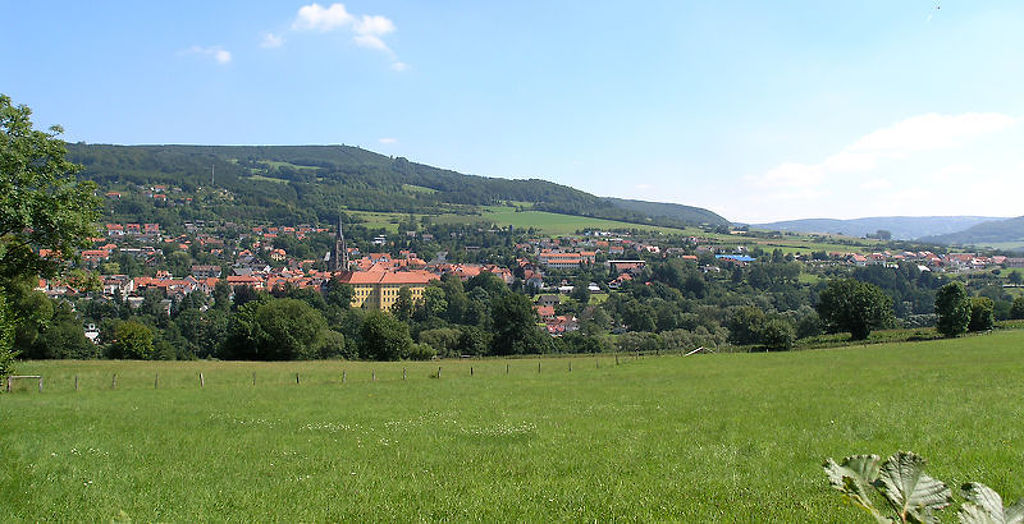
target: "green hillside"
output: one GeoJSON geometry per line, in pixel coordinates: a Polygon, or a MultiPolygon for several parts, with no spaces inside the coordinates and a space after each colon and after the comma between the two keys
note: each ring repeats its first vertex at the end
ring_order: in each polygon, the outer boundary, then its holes
{"type": "Polygon", "coordinates": [[[945,244],[979,245],[984,246],[998,246],[1019,245],[1024,243],[1024,217],[1006,219],[981,223],[962,231],[955,233],[924,238],[922,241],[945,244]]]}
{"type": "Polygon", "coordinates": [[[85,166],[82,177],[100,182],[103,187],[166,185],[179,187],[188,192],[213,188],[230,192],[231,204],[220,203],[212,212],[224,218],[258,217],[281,223],[332,222],[341,210],[436,214],[478,214],[479,207],[508,202],[528,203],[532,210],[621,221],[637,224],[677,227],[707,223],[717,225],[729,223],[723,218],[707,210],[667,204],[674,212],[650,214],[634,202],[603,198],[566,186],[539,179],[515,180],[467,175],[382,155],[352,146],[194,146],[172,145],[134,146],[69,144],[70,159],[85,166]]]}

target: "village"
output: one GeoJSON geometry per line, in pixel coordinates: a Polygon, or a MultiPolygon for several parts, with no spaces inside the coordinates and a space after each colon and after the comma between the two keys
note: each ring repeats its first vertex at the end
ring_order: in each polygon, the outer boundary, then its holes
{"type": "MultiPolygon", "coordinates": [[[[163,309],[169,314],[174,303],[197,291],[211,296],[220,281],[228,284],[233,292],[244,286],[261,291],[289,288],[323,290],[333,278],[353,287],[352,306],[387,311],[394,305],[402,288],[407,288],[417,302],[430,282],[450,274],[465,282],[485,271],[533,296],[538,319],[553,337],[579,329],[576,317],[556,314],[555,306],[575,289],[577,272],[599,267],[606,279],[587,283],[587,292],[596,296],[612,293],[641,276],[649,261],[677,258],[695,265],[704,273],[720,273],[732,267],[745,267],[770,254],[743,244],[725,245],[718,239],[696,236],[660,238],[597,230],[561,237],[523,237],[514,244],[514,265],[491,262],[451,262],[440,249],[429,262],[381,232],[364,242],[347,243],[340,225],[335,228],[309,225],[240,227],[233,224],[215,226],[200,222],[186,222],[183,234],[169,235],[156,223],[108,223],[101,228],[105,235],[91,239],[93,248],[81,251],[81,266],[95,275],[92,286],[74,285],[65,280],[40,280],[36,289],[53,298],[90,296],[102,300],[118,300],[135,307],[140,306],[148,289],[158,291],[163,309]],[[282,237],[301,244],[315,237],[332,239],[334,246],[320,258],[300,258],[278,246],[282,237]],[[202,261],[173,269],[168,261],[177,251],[179,259],[202,261]],[[135,267],[135,274],[119,271],[126,260],[135,267]]],[[[808,268],[881,266],[895,268],[908,263],[923,272],[964,273],[999,268],[1024,268],[1024,258],[968,253],[935,253],[931,251],[886,251],[866,253],[842,252],[785,254],[784,261],[803,264],[808,268]]],[[[429,232],[407,231],[401,236],[441,248],[445,245],[429,232]]],[[[167,187],[159,186],[146,193],[152,198],[166,197],[167,187]]],[[[96,340],[96,329],[86,331],[89,338],[96,340]]],[[[120,198],[120,193],[107,193],[107,198],[120,198]]],[[[466,246],[467,251],[479,250],[481,246],[466,246]]]]}

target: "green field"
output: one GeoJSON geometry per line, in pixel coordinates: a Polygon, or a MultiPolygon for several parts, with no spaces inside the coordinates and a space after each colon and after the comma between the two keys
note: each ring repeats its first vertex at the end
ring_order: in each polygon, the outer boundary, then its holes
{"type": "Polygon", "coordinates": [[[45,375],[43,394],[31,382],[0,398],[0,521],[106,521],[123,515],[141,521],[253,520],[324,521],[648,521],[869,522],[828,488],[820,464],[826,457],[913,450],[930,459],[929,473],[955,487],[966,481],[983,481],[1011,501],[1024,495],[1019,473],[1024,469],[1024,357],[1024,331],[1009,331],[954,340],[786,353],[622,358],[619,366],[612,356],[548,359],[452,361],[420,363],[22,362],[19,372],[45,375]]]}
{"type": "Polygon", "coordinates": [[[532,227],[547,235],[568,235],[580,230],[591,230],[635,229],[672,234],[681,234],[685,230],[656,226],[652,226],[609,220],[530,210],[517,212],[515,208],[506,206],[486,206],[482,215],[444,215],[433,218],[436,223],[469,223],[480,222],[493,223],[503,227],[509,225],[523,229],[532,227]]]}

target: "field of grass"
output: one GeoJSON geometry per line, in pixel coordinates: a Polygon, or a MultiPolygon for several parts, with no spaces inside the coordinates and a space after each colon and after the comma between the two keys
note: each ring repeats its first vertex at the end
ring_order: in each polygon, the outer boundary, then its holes
{"type": "Polygon", "coordinates": [[[619,366],[612,356],[544,359],[451,361],[428,363],[27,362],[18,371],[45,375],[45,392],[36,394],[33,382],[0,399],[0,521],[106,521],[123,515],[139,521],[251,520],[328,521],[618,521],[869,522],[828,488],[820,464],[827,457],[912,450],[930,459],[929,473],[955,487],[966,481],[983,481],[1011,501],[1024,495],[1019,473],[1024,469],[1024,357],[1024,331],[1006,331],[963,339],[786,353],[622,358],[619,366]]]}
{"type": "Polygon", "coordinates": [[[506,206],[487,206],[481,215],[445,215],[437,217],[433,220],[438,223],[462,223],[485,222],[492,223],[502,226],[512,226],[523,229],[533,227],[545,234],[557,236],[571,234],[578,230],[594,229],[601,230],[624,229],[635,229],[672,234],[681,234],[684,230],[657,226],[650,226],[617,221],[530,210],[517,212],[515,208],[506,206]]]}

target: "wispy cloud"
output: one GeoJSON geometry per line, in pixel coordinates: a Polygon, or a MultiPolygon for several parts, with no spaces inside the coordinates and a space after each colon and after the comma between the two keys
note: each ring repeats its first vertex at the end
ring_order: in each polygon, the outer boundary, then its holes
{"type": "Polygon", "coordinates": [[[340,30],[350,32],[354,43],[358,46],[386,53],[392,60],[392,69],[401,72],[409,67],[399,60],[394,52],[383,39],[397,30],[393,20],[380,15],[358,15],[349,12],[343,3],[334,3],[326,7],[316,3],[300,7],[291,26],[292,31],[326,33],[340,30]]]}
{"type": "Polygon", "coordinates": [[[959,147],[976,138],[1005,130],[1017,123],[1018,119],[1004,114],[994,113],[968,113],[957,115],[943,115],[930,113],[909,118],[867,134],[821,162],[812,164],[793,162],[784,163],[758,176],[747,177],[747,181],[755,186],[763,188],[811,188],[823,184],[831,175],[869,172],[877,167],[882,159],[904,159],[925,152],[959,147]]]}
{"type": "Polygon", "coordinates": [[[384,137],[386,138],[382,138],[378,139],[378,142],[385,145],[394,144],[398,142],[398,139],[390,137],[384,137]]]}
{"type": "Polygon", "coordinates": [[[282,46],[285,42],[284,37],[270,32],[266,32],[268,33],[264,33],[261,41],[260,46],[264,48],[277,48],[282,46]]]}
{"type": "Polygon", "coordinates": [[[210,46],[206,47],[195,45],[183,52],[186,54],[190,54],[204,56],[211,58],[219,64],[224,65],[230,63],[232,59],[232,54],[220,46],[210,46]]]}

